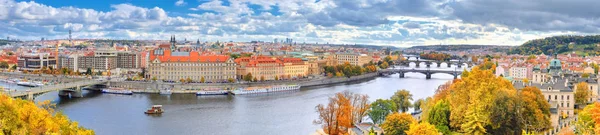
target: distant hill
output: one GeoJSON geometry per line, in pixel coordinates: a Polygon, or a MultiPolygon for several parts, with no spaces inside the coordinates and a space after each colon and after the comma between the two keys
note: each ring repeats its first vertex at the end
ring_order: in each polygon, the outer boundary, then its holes
{"type": "Polygon", "coordinates": [[[494,48],[508,48],[508,46],[487,45],[427,45],[425,46],[415,46],[408,48],[411,49],[420,49],[424,50],[441,51],[463,51],[475,49],[494,48]]]}
{"type": "Polygon", "coordinates": [[[507,52],[510,54],[519,54],[526,55],[535,54],[539,54],[543,53],[547,55],[555,54],[555,53],[559,54],[575,52],[576,53],[583,56],[592,55],[600,55],[600,47],[598,46],[600,42],[600,35],[583,36],[567,35],[565,36],[556,36],[539,39],[531,40],[518,47],[512,48],[507,52]]]}
{"type": "Polygon", "coordinates": [[[10,40],[0,39],[0,40],[0,45],[4,45],[16,43],[21,42],[19,41],[10,40]]]}

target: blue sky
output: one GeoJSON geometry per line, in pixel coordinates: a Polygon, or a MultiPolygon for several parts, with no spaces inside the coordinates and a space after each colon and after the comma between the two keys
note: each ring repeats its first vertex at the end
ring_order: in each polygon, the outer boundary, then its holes
{"type": "Polygon", "coordinates": [[[74,38],[148,39],[166,39],[174,34],[180,39],[208,41],[247,41],[258,40],[271,41],[275,38],[281,39],[292,38],[298,42],[325,42],[341,44],[370,44],[404,46],[436,44],[481,44],[518,45],[528,40],[547,36],[571,34],[584,35],[600,33],[600,12],[594,5],[600,5],[599,0],[530,0],[526,1],[518,0],[154,0],[100,0],[96,1],[56,0],[17,1],[13,0],[0,0],[0,32],[0,37],[11,37],[25,40],[54,39],[65,39],[69,30],[73,30],[74,38]]]}

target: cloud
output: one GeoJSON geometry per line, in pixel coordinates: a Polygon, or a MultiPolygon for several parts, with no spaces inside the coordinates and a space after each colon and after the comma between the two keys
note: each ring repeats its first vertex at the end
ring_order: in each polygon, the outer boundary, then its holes
{"type": "Polygon", "coordinates": [[[184,0],[177,0],[175,3],[176,6],[183,6],[187,4],[184,0]]]}

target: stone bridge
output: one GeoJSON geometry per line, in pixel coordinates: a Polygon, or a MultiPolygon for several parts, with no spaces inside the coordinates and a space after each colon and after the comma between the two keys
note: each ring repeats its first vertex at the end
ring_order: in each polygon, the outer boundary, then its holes
{"type": "Polygon", "coordinates": [[[470,67],[476,64],[470,61],[442,61],[424,60],[418,60],[420,59],[414,60],[410,60],[406,59],[408,60],[404,60],[396,62],[396,65],[403,66],[408,66],[412,63],[413,63],[417,66],[415,67],[420,67],[420,64],[423,63],[428,67],[431,67],[432,64],[436,64],[438,66],[436,67],[441,67],[442,62],[447,64],[447,67],[451,67],[451,65],[457,65],[458,67],[462,67],[463,65],[467,65],[467,67],[470,67]]]}
{"type": "Polygon", "coordinates": [[[421,69],[416,69],[412,68],[414,69],[383,69],[379,71],[378,70],[379,75],[388,75],[396,73],[399,73],[399,77],[402,78],[404,78],[404,74],[409,72],[425,74],[426,75],[426,79],[431,79],[431,75],[433,74],[440,73],[452,75],[454,76],[454,79],[457,79],[460,74],[461,76],[462,72],[463,71],[457,71],[439,70],[421,69]]]}
{"type": "Polygon", "coordinates": [[[67,95],[70,93],[72,97],[82,97],[81,88],[82,87],[88,86],[99,85],[109,83],[106,79],[101,81],[97,80],[90,80],[86,79],[84,80],[76,81],[72,82],[53,85],[49,85],[30,88],[25,90],[7,92],[11,97],[15,98],[19,98],[33,100],[35,97],[48,92],[55,91],[60,91],[58,95],[64,96],[65,94],[67,95]]]}

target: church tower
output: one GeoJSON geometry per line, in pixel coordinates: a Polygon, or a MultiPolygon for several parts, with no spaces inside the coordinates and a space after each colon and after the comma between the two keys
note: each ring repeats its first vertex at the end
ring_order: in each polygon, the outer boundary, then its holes
{"type": "Polygon", "coordinates": [[[173,51],[177,49],[176,45],[176,41],[175,36],[172,36],[170,41],[171,45],[170,47],[171,51],[173,51]]]}

